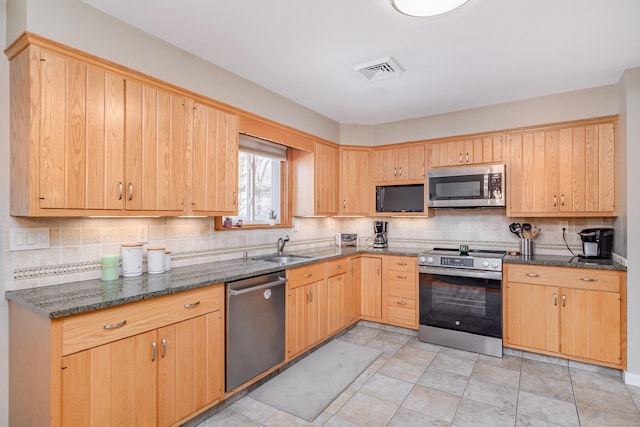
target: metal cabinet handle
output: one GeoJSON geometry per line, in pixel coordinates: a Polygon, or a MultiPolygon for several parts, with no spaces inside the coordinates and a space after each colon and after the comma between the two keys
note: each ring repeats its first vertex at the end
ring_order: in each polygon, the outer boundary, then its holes
{"type": "Polygon", "coordinates": [[[236,205],[237,201],[237,194],[234,190],[233,195],[233,199],[232,204],[235,205],[236,205]]]}
{"type": "Polygon", "coordinates": [[[405,279],[408,277],[405,275],[397,275],[397,278],[401,279],[405,279]]]}
{"type": "Polygon", "coordinates": [[[459,163],[463,164],[461,163],[463,163],[462,158],[462,153],[459,153],[459,163]]]}
{"type": "Polygon", "coordinates": [[[402,266],[407,266],[407,263],[405,262],[397,262],[397,265],[402,266]]]}
{"type": "Polygon", "coordinates": [[[346,200],[347,199],[343,200],[343,209],[346,209],[346,200]]]}
{"type": "Polygon", "coordinates": [[[402,167],[400,167],[399,170],[399,175],[402,176],[402,167]]]}
{"type": "Polygon", "coordinates": [[[584,277],[583,278],[582,276],[581,281],[590,282],[597,282],[598,280],[599,279],[584,277]]]}
{"type": "Polygon", "coordinates": [[[129,196],[128,200],[131,201],[133,196],[133,184],[131,182],[128,184],[129,190],[129,196]]]}
{"type": "Polygon", "coordinates": [[[562,295],[562,307],[566,307],[566,295],[562,295]]]}
{"type": "Polygon", "coordinates": [[[407,302],[401,301],[397,301],[397,304],[400,305],[407,305],[407,302]]]}
{"type": "Polygon", "coordinates": [[[107,330],[111,329],[115,329],[123,326],[128,322],[125,320],[122,321],[114,324],[104,325],[103,328],[107,330]]]}
{"type": "Polygon", "coordinates": [[[398,168],[394,167],[394,176],[397,176],[397,169],[398,168]]]}
{"type": "Polygon", "coordinates": [[[309,291],[310,295],[310,303],[313,302],[313,290],[311,290],[309,291]]]}
{"type": "Polygon", "coordinates": [[[200,303],[200,301],[195,301],[197,302],[184,304],[184,308],[192,308],[198,306],[200,303]]]}
{"type": "Polygon", "coordinates": [[[540,275],[535,273],[526,273],[526,276],[529,277],[540,277],[540,275]]]}
{"type": "Polygon", "coordinates": [[[123,194],[123,183],[121,181],[118,183],[119,187],[119,193],[118,200],[122,200],[123,194]]]}
{"type": "Polygon", "coordinates": [[[557,197],[558,196],[554,195],[553,200],[553,206],[556,207],[557,207],[557,197]]]}
{"type": "Polygon", "coordinates": [[[336,269],[338,269],[342,268],[342,267],[341,263],[340,265],[336,265],[336,269]]]}
{"type": "Polygon", "coordinates": [[[309,278],[312,277],[313,273],[308,273],[304,275],[305,278],[309,278]]]}
{"type": "Polygon", "coordinates": [[[469,163],[469,153],[466,153],[466,163],[469,163]]]}
{"type": "Polygon", "coordinates": [[[378,265],[376,265],[376,274],[379,275],[380,275],[380,266],[378,265]]]}
{"type": "Polygon", "coordinates": [[[564,206],[565,204],[565,195],[563,194],[561,194],[561,205],[564,206]]]}
{"type": "Polygon", "coordinates": [[[164,337],[161,341],[163,348],[161,356],[163,359],[166,355],[167,347],[167,343],[165,338],[164,337]]]}
{"type": "Polygon", "coordinates": [[[557,306],[557,293],[554,293],[554,306],[557,306]]]}
{"type": "Polygon", "coordinates": [[[157,346],[155,341],[151,343],[153,352],[152,355],[152,362],[155,362],[157,357],[157,346]]]}

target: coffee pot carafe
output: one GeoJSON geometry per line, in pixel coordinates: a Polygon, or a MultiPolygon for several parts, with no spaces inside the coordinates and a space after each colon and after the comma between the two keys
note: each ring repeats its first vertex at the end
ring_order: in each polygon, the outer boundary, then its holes
{"type": "Polygon", "coordinates": [[[382,221],[374,221],[373,224],[374,232],[375,234],[373,247],[376,249],[382,249],[388,247],[387,231],[388,233],[388,222],[382,221]]]}

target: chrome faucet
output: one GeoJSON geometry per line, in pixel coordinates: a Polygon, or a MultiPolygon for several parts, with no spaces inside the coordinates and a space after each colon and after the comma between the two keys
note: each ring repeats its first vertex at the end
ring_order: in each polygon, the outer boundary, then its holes
{"type": "Polygon", "coordinates": [[[278,254],[281,255],[282,255],[284,248],[285,244],[289,241],[289,236],[287,235],[286,234],[283,238],[279,238],[278,241],[278,254]]]}

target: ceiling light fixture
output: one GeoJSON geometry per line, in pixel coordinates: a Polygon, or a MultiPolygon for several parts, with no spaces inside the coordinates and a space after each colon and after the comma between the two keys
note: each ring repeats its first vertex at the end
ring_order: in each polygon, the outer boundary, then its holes
{"type": "Polygon", "coordinates": [[[399,12],[408,16],[423,17],[439,15],[460,7],[470,0],[390,0],[392,6],[399,12]]]}

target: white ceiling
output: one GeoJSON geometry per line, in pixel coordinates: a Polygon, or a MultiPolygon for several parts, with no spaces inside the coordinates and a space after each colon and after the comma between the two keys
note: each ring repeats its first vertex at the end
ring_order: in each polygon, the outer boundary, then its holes
{"type": "Polygon", "coordinates": [[[387,0],[106,0],[83,0],[89,4],[130,24],[341,123],[376,124],[617,83],[625,69],[640,66],[640,0],[471,0],[458,10],[433,18],[412,18],[395,12],[387,0]],[[371,82],[353,70],[353,66],[391,55],[405,71],[400,76],[371,82]]]}

